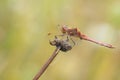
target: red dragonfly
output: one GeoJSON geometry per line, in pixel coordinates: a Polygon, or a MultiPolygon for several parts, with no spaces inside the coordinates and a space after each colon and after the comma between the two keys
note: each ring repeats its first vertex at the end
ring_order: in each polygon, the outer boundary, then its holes
{"type": "MultiPolygon", "coordinates": [[[[81,39],[82,40],[86,40],[100,45],[103,46],[110,48],[115,48],[110,44],[109,44],[98,41],[95,40],[90,38],[84,34],[79,31],[78,28],[70,28],[65,25],[63,27],[62,25],[61,32],[64,34],[62,35],[66,35],[76,37],[81,39]]],[[[75,43],[73,40],[72,41],[75,43]]]]}

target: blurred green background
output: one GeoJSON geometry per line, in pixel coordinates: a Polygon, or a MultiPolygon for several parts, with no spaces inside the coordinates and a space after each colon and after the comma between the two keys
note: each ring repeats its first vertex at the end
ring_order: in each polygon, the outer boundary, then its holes
{"type": "Polygon", "coordinates": [[[40,80],[120,80],[120,23],[120,0],[0,0],[0,80],[32,80],[32,79],[51,55],[55,48],[49,45],[49,40],[52,37],[47,37],[47,33],[51,31],[52,35],[60,34],[59,30],[57,27],[58,24],[63,25],[67,25],[71,27],[76,27],[80,29],[80,31],[84,33],[94,39],[108,43],[112,44],[117,48],[113,49],[109,49],[86,41],[82,41],[76,40],[76,46],[72,50],[67,52],[68,53],[60,52],[59,54],[52,63],[47,70],[42,76],[40,80]]]}

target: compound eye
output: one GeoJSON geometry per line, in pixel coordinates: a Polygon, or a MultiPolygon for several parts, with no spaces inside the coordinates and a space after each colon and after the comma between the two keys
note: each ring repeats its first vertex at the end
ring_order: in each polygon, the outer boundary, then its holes
{"type": "Polygon", "coordinates": [[[61,33],[66,33],[66,31],[63,27],[61,31],[63,32],[61,33]]]}

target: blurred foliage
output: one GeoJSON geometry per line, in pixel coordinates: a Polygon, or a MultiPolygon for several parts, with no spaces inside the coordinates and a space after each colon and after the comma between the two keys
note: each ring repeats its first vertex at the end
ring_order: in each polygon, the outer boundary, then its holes
{"type": "Polygon", "coordinates": [[[48,37],[46,33],[50,32],[54,35],[59,34],[59,30],[57,27],[58,24],[63,25],[67,25],[71,27],[79,27],[80,31],[97,40],[100,40],[104,42],[113,44],[117,48],[113,49],[108,49],[95,44],[90,43],[86,41],[82,41],[76,40],[76,46],[70,51],[66,53],[61,52],[52,63],[47,70],[42,76],[40,80],[120,80],[120,61],[119,63],[120,57],[120,20],[120,0],[0,0],[0,57],[0,80],[32,80],[32,79],[42,66],[52,53],[56,47],[50,47],[49,42],[50,37],[48,37]]]}

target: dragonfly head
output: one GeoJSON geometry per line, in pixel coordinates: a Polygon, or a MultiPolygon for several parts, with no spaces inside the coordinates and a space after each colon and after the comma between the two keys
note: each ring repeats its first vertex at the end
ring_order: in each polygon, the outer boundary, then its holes
{"type": "Polygon", "coordinates": [[[65,25],[63,25],[61,31],[64,35],[68,30],[68,27],[65,25]]]}

